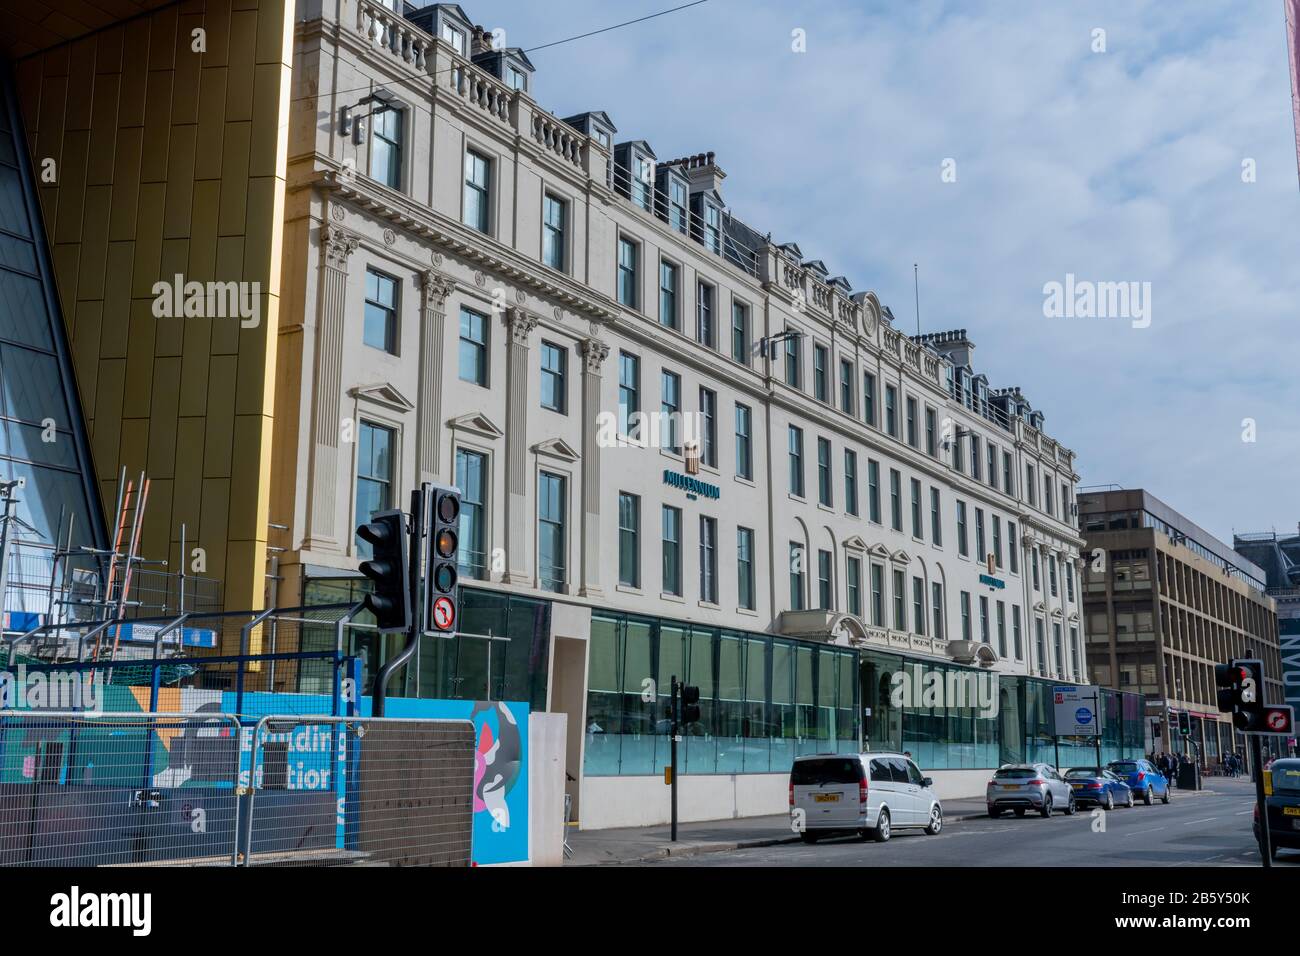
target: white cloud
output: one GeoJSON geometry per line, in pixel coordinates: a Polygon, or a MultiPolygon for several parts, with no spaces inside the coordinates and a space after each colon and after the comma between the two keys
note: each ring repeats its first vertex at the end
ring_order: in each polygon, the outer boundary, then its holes
{"type": "MultiPolygon", "coordinates": [[[[701,7],[535,54],[539,99],[560,116],[592,108],[609,111],[624,139],[645,138],[663,158],[714,149],[729,176],[723,192],[740,219],[800,247],[892,305],[904,329],[913,329],[911,263],[920,262],[922,325],[928,330],[965,326],[977,343],[976,361],[995,385],[1019,384],[1048,415],[1048,432],[1077,450],[1084,481],[1141,485],[1223,538],[1240,529],[1290,527],[1300,516],[1296,305],[1300,298],[1300,208],[1283,21],[1276,0],[1168,4],[1119,0],[1082,5],[994,2],[871,4],[841,0],[712,0],[701,7]],[[1068,273],[1091,279],[1151,281],[1155,314],[1148,330],[1115,320],[1045,320],[1041,286],[1068,273]],[[958,183],[941,184],[938,164],[949,156],[958,162],[958,183]],[[1240,442],[1243,417],[1259,421],[1258,443],[1240,442]],[[1106,29],[1108,53],[1090,52],[1094,27],[1106,29]],[[808,53],[791,53],[790,33],[807,30],[808,53]],[[1241,160],[1257,161],[1258,182],[1242,184],[1241,160]]],[[[559,6],[507,0],[490,5],[492,14],[524,48],[652,12],[672,4],[572,2],[559,6]]],[[[488,15],[467,3],[471,18],[488,15]]]]}

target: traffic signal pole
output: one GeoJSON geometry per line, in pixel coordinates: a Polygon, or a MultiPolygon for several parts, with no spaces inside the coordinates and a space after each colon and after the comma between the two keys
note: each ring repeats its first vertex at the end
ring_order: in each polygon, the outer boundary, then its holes
{"type": "Polygon", "coordinates": [[[1256,799],[1260,822],[1260,844],[1264,868],[1272,868],[1271,838],[1269,831],[1267,805],[1264,784],[1264,769],[1262,759],[1262,745],[1259,733],[1251,733],[1249,736],[1255,780],[1256,799]]]}
{"type": "Polygon", "coordinates": [[[421,543],[423,535],[423,506],[425,493],[423,489],[412,490],[410,525],[408,532],[408,571],[409,606],[414,613],[409,614],[406,645],[400,652],[382,666],[376,676],[373,692],[373,717],[385,717],[387,685],[396,671],[406,666],[418,648],[423,615],[420,611],[419,595],[421,543]]]}
{"type": "Polygon", "coordinates": [[[671,681],[671,741],[670,745],[671,803],[671,842],[677,842],[678,824],[678,774],[677,770],[679,725],[679,685],[674,674],[671,681]]]}

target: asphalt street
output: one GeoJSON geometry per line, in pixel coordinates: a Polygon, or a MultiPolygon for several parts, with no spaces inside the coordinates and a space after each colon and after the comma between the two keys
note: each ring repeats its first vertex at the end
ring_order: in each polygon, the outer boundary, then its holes
{"type": "MultiPolygon", "coordinates": [[[[1133,867],[1191,866],[1261,866],[1261,859],[1252,833],[1253,785],[1246,779],[1212,779],[1200,794],[1175,792],[1170,804],[1121,808],[1108,813],[1087,807],[1071,818],[1059,813],[1047,820],[1036,816],[948,820],[940,835],[928,836],[919,831],[898,831],[886,844],[865,843],[852,836],[823,840],[814,845],[787,844],[659,861],[643,865],[723,867],[728,866],[1110,866],[1133,867]]],[[[1300,851],[1282,850],[1277,866],[1300,868],[1300,851]]]]}

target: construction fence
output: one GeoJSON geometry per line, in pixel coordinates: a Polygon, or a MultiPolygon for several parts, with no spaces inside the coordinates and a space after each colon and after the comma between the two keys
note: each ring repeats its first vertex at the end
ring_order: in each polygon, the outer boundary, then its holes
{"type": "Polygon", "coordinates": [[[0,866],[466,866],[470,865],[475,763],[474,726],[471,720],[401,719],[268,713],[250,725],[231,712],[155,713],[26,712],[0,710],[0,866]]]}

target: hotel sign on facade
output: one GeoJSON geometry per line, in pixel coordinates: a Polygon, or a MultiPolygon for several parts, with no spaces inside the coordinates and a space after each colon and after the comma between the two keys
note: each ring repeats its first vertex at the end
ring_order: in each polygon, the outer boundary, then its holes
{"type": "Polygon", "coordinates": [[[687,491],[689,497],[695,498],[700,497],[719,501],[722,492],[719,487],[692,477],[668,470],[664,470],[663,475],[664,484],[687,491]]]}

